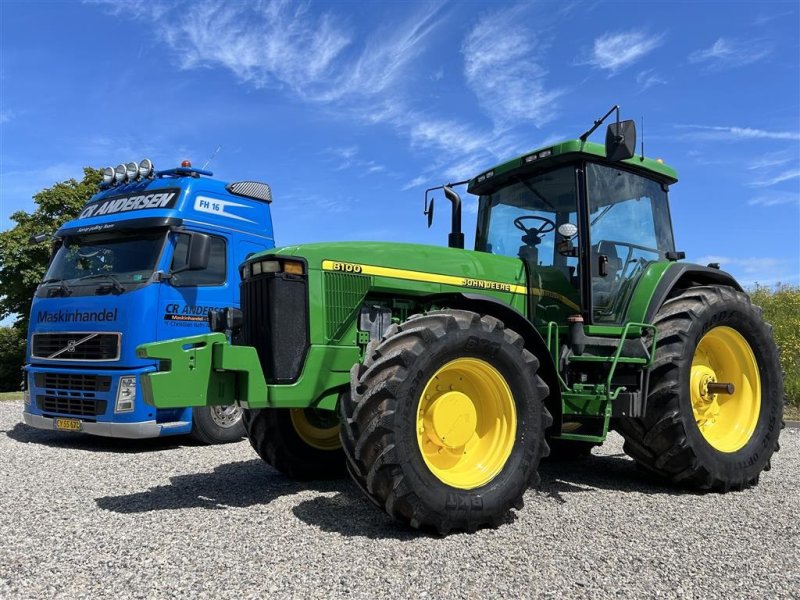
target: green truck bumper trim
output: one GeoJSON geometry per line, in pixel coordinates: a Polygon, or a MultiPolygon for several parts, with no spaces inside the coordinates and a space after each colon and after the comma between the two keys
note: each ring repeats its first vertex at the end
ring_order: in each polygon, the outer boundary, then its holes
{"type": "Polygon", "coordinates": [[[225,336],[221,332],[145,344],[137,348],[137,356],[161,361],[159,371],[142,375],[141,380],[145,401],[158,409],[237,404],[247,408],[300,408],[315,406],[332,410],[339,394],[349,386],[349,370],[360,358],[359,348],[347,346],[311,346],[301,375],[296,383],[289,385],[268,385],[265,380],[255,347],[230,345],[225,336]]]}

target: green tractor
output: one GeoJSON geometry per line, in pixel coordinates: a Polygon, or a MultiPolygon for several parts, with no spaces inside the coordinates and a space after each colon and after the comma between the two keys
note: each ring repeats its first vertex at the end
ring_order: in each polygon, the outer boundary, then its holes
{"type": "MultiPolygon", "coordinates": [[[[254,254],[241,267],[241,308],[211,312],[212,333],[140,346],[139,356],[160,359],[160,369],[142,377],[146,400],[158,408],[237,404],[244,408],[249,441],[262,459],[292,479],[328,478],[347,471],[367,496],[391,516],[418,529],[471,531],[500,523],[511,508],[521,509],[525,490],[538,483],[538,464],[553,448],[563,454],[584,454],[603,442],[612,427],[625,438],[624,450],[644,469],[678,485],[701,490],[739,490],[756,483],[778,447],[783,407],[783,379],[771,330],[737,282],[717,266],[685,263],[674,245],[667,189],[678,180],[675,172],[660,161],[635,156],[635,123],[620,120],[616,106],[578,139],[545,147],[498,165],[463,183],[479,200],[474,251],[462,249],[461,202],[452,185],[439,187],[452,205],[452,226],[448,247],[374,242],[303,244],[254,254]],[[616,121],[608,126],[605,145],[587,142],[589,135],[616,109],[616,121]]],[[[426,214],[433,219],[433,203],[426,191],[426,214]]]]}

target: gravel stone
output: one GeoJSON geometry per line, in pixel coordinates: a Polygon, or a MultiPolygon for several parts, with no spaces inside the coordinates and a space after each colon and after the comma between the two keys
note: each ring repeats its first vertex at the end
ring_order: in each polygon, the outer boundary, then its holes
{"type": "Polygon", "coordinates": [[[32,429],[21,423],[22,402],[1,402],[0,419],[0,598],[285,598],[490,598],[800,598],[800,428],[783,430],[780,451],[756,488],[727,494],[696,494],[675,489],[641,473],[622,452],[622,439],[615,434],[587,460],[541,464],[542,486],[526,493],[524,510],[512,513],[500,528],[441,538],[413,531],[393,522],[369,502],[349,480],[304,484],[289,481],[257,458],[247,442],[215,447],[198,446],[184,438],[126,441],[32,429]]]}

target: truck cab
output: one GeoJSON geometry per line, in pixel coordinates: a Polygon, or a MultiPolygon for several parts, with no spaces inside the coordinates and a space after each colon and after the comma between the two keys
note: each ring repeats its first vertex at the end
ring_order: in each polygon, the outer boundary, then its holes
{"type": "Polygon", "coordinates": [[[270,208],[271,194],[268,184],[249,181],[228,183],[212,178],[212,173],[184,163],[181,167],[155,173],[149,160],[106,169],[101,190],[89,200],[78,217],[64,224],[54,235],[51,263],[33,298],[27,342],[26,369],[27,390],[23,418],[28,425],[44,429],[72,431],[119,438],[143,438],[190,433],[205,444],[239,440],[244,433],[238,407],[193,408],[161,410],[143,403],[139,375],[159,369],[157,361],[136,357],[135,348],[143,343],[207,332],[207,311],[239,303],[237,266],[252,254],[274,247],[270,208]]]}

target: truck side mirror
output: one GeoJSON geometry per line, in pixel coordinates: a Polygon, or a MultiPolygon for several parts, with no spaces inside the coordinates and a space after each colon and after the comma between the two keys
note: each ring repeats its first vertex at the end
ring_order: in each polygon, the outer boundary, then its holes
{"type": "Polygon", "coordinates": [[[188,271],[201,270],[207,268],[210,259],[211,243],[211,237],[205,234],[199,233],[193,233],[190,238],[187,256],[187,260],[184,269],[188,271]]]}
{"type": "Polygon", "coordinates": [[[605,146],[606,158],[610,161],[618,161],[628,159],[633,157],[635,152],[636,138],[636,129],[634,120],[626,120],[610,124],[607,129],[606,135],[605,146]]]}

